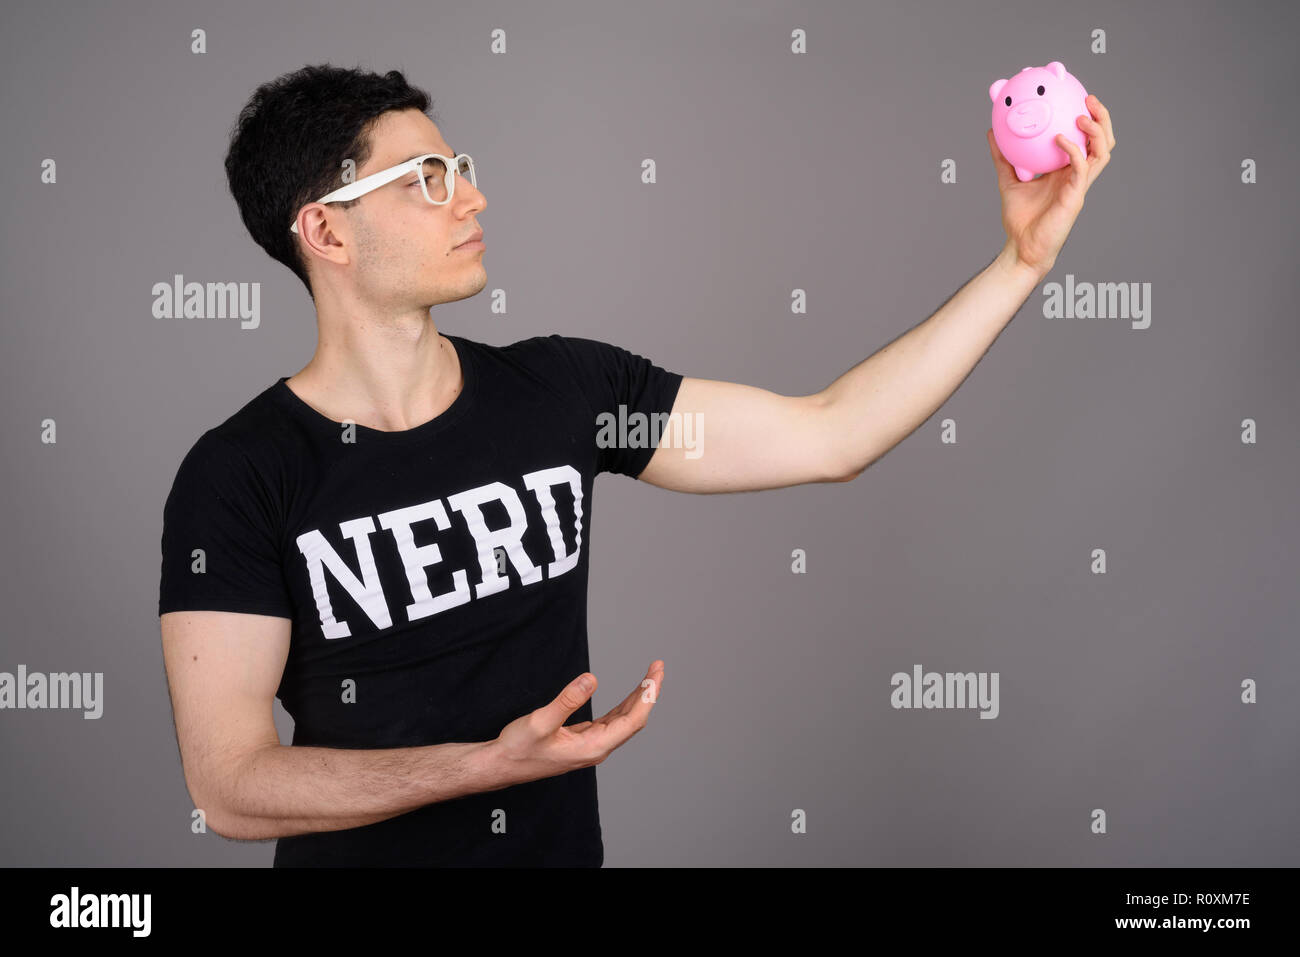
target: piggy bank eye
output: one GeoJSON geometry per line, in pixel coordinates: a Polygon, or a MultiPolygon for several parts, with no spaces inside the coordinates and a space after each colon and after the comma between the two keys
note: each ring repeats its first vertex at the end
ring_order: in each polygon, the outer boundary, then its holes
{"type": "Polygon", "coordinates": [[[1005,98],[1005,102],[1006,106],[1010,107],[1012,104],[1012,99],[1009,95],[1005,98]]]}
{"type": "Polygon", "coordinates": [[[1045,87],[1040,84],[1037,88],[1037,95],[1042,96],[1045,92],[1045,87]]]}

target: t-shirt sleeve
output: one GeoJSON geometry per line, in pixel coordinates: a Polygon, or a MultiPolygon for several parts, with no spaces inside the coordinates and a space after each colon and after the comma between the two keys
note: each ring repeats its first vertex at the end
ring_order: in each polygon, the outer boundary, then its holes
{"type": "Polygon", "coordinates": [[[650,423],[663,422],[671,411],[684,375],[666,370],[644,357],[612,344],[587,338],[554,335],[550,337],[566,355],[591,412],[593,441],[597,448],[597,472],[607,471],[636,477],[643,471],[658,445],[645,439],[662,434],[662,427],[651,427],[650,423]],[[643,427],[638,431],[634,427],[639,417],[643,427]],[[608,441],[612,433],[617,441],[608,441]]]}
{"type": "Polygon", "coordinates": [[[164,507],[159,614],[184,610],[230,611],[292,618],[292,602],[285,583],[278,544],[276,510],[270,495],[249,459],[231,442],[209,431],[196,442],[180,465],[164,507]]]}

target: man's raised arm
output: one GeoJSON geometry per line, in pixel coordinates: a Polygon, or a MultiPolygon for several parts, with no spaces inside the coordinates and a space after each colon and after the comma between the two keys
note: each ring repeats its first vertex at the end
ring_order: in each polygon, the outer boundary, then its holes
{"type": "Polygon", "coordinates": [[[938,312],[838,378],[822,392],[806,396],[785,396],[737,383],[684,377],[673,408],[673,423],[639,479],[657,486],[687,492],[749,491],[808,483],[852,480],[928,419],[958,387],[1038,283],[1038,273],[1009,259],[1006,250],[957,292],[938,312]],[[693,416],[692,432],[678,428],[675,422],[693,416]],[[693,437],[692,448],[677,435],[693,437]]]}
{"type": "Polygon", "coordinates": [[[1081,209],[1086,191],[1109,160],[1115,140],[1108,111],[1094,95],[1086,99],[1091,115],[1076,118],[1088,139],[1088,154],[1062,135],[1056,141],[1070,157],[1070,165],[1023,183],[997,148],[991,128],[986,134],[1002,198],[1002,220],[1008,241],[995,259],[952,296],[936,313],[847,372],[817,394],[786,397],[748,385],[695,378],[682,379],[669,427],[639,479],[664,488],[693,492],[747,491],[806,483],[852,480],[926,421],[957,389],[1052,266],[1081,209]]]}

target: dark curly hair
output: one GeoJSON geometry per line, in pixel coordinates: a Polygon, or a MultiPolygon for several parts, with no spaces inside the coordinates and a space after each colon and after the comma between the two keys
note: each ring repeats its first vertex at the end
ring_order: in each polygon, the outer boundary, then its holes
{"type": "MultiPolygon", "coordinates": [[[[274,259],[284,264],[298,276],[314,299],[305,264],[289,228],[299,208],[338,187],[343,161],[351,158],[359,169],[369,157],[372,146],[369,135],[374,121],[388,110],[417,109],[429,116],[431,101],[427,92],[409,85],[403,73],[395,69],[383,74],[322,64],[307,66],[259,86],[241,112],[232,130],[225,166],[229,187],[251,237],[274,259]]],[[[356,200],[338,205],[350,207],[356,200]]]]}

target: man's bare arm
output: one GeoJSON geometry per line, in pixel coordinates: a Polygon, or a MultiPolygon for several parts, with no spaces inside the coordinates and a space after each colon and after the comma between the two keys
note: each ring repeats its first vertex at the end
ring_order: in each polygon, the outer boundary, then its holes
{"type": "MultiPolygon", "coordinates": [[[[654,700],[644,701],[640,688],[598,721],[565,727],[562,723],[595,692],[594,675],[577,676],[552,703],[515,720],[493,741],[367,750],[280,745],[271,707],[289,651],[290,620],[271,616],[204,611],[161,615],[164,658],[186,783],[197,808],[203,810],[208,828],[228,838],[257,840],[357,827],[383,820],[435,802],[505,787],[597,764],[644,726],[654,700]],[[583,677],[591,680],[590,690],[579,685],[583,677]]],[[[663,662],[655,662],[646,677],[658,687],[662,684],[663,662]]]]}
{"type": "Polygon", "coordinates": [[[253,752],[235,769],[217,817],[209,808],[209,827],[224,836],[248,841],[365,826],[432,803],[506,786],[495,781],[486,761],[487,742],[375,750],[364,750],[275,745],[253,752]]]}
{"type": "Polygon", "coordinates": [[[951,297],[936,313],[836,379],[823,393],[829,430],[838,437],[839,475],[854,478],[923,424],[961,385],[1042,278],[1038,272],[1018,264],[1008,246],[997,257],[951,297]]]}
{"type": "Polygon", "coordinates": [[[985,132],[1002,199],[1002,221],[1008,240],[999,255],[926,320],[857,365],[817,394],[787,397],[738,383],[686,378],[679,389],[669,427],[639,479],[664,488],[692,492],[746,491],[812,482],[850,481],[919,427],[957,389],[1040,281],[1048,274],[1083,205],[1086,192],[1109,161],[1115,138],[1109,112],[1094,95],[1087,98],[1088,115],[1077,116],[1076,125],[1087,134],[1087,154],[1062,134],[1055,139],[1069,157],[1070,165],[1023,183],[997,148],[992,128],[985,132]],[[691,442],[678,423],[693,424],[691,442]]]}
{"type": "Polygon", "coordinates": [[[670,423],[647,467],[636,477],[647,483],[677,491],[700,493],[750,491],[809,483],[850,481],[924,422],[961,384],[1039,281],[1039,273],[1018,264],[1006,249],[929,318],[841,376],[821,392],[803,396],[785,396],[745,384],[684,377],[672,410],[670,423]],[[683,425],[689,417],[692,423],[691,442],[683,425]]]}

